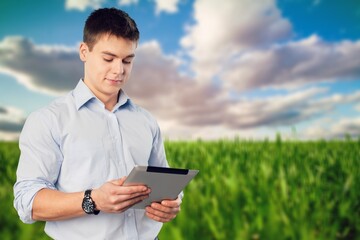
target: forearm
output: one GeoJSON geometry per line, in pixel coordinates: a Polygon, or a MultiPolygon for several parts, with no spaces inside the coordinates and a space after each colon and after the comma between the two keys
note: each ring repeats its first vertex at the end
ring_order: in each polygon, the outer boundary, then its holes
{"type": "Polygon", "coordinates": [[[82,208],[82,202],[84,194],[83,192],[71,193],[64,193],[56,190],[48,189],[41,189],[36,195],[34,199],[32,211],[32,216],[33,220],[38,221],[50,221],[63,220],[67,219],[81,216],[85,214],[82,208]]]}

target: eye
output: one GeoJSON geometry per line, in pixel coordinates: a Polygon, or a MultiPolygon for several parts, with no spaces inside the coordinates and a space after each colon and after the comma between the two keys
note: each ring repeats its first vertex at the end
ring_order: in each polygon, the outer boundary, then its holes
{"type": "Polygon", "coordinates": [[[108,62],[112,62],[114,60],[112,59],[103,58],[104,61],[108,62]]]}
{"type": "Polygon", "coordinates": [[[123,63],[126,64],[131,64],[131,60],[123,60],[123,63]]]}

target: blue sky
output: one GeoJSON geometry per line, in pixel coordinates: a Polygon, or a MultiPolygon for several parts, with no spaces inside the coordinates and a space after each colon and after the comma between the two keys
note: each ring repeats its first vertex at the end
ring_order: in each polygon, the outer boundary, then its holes
{"type": "Polygon", "coordinates": [[[153,113],[158,120],[164,136],[170,139],[210,139],[239,137],[249,139],[273,138],[279,132],[284,137],[301,139],[338,138],[348,134],[356,137],[360,135],[360,47],[360,3],[356,0],[290,0],[270,1],[230,0],[226,1],[214,0],[94,0],[14,1],[6,0],[0,2],[0,139],[9,140],[16,139],[28,114],[71,90],[82,75],[82,65],[76,52],[81,40],[84,21],[93,9],[100,7],[118,7],[128,12],[137,22],[141,35],[132,77],[125,89],[133,100],[153,113]]]}

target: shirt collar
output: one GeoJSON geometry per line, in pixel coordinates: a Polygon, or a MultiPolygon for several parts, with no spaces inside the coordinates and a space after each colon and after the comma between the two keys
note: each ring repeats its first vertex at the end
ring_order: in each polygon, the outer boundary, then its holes
{"type": "Polygon", "coordinates": [[[121,89],[118,96],[118,101],[114,108],[115,109],[117,109],[121,107],[122,106],[126,105],[128,102],[131,106],[132,105],[131,101],[127,94],[121,89]]]}
{"type": "Polygon", "coordinates": [[[78,110],[91,99],[95,98],[95,97],[91,91],[86,85],[81,78],[80,80],[75,88],[73,92],[74,97],[77,110],[78,110]]]}
{"type": "MultiPolygon", "coordinates": [[[[96,99],[96,97],[86,85],[83,81],[81,78],[74,90],[73,93],[77,110],[78,110],[89,101],[92,99],[96,99]]],[[[132,103],[130,99],[126,93],[121,89],[119,94],[118,97],[118,102],[114,107],[114,109],[117,109],[127,104],[128,102],[131,106],[133,104],[132,103]]]]}

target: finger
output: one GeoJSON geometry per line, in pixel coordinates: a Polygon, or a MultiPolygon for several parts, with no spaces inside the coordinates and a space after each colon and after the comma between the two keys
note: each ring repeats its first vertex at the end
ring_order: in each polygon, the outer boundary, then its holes
{"type": "Polygon", "coordinates": [[[164,219],[153,214],[148,212],[146,212],[146,216],[150,218],[151,219],[156,220],[154,221],[165,223],[169,221],[166,219],[164,219]]]}
{"type": "Polygon", "coordinates": [[[161,222],[168,222],[172,220],[176,217],[176,214],[174,213],[171,214],[160,211],[157,210],[151,207],[146,207],[146,215],[150,218],[156,221],[161,222]]]}
{"type": "Polygon", "coordinates": [[[110,198],[110,203],[114,205],[120,204],[120,203],[128,201],[136,198],[140,198],[143,197],[148,198],[150,193],[150,189],[147,190],[143,192],[125,193],[124,192],[113,195],[110,198]]]}
{"type": "Polygon", "coordinates": [[[175,199],[177,200],[165,200],[161,201],[161,205],[168,207],[170,207],[175,208],[180,206],[181,202],[181,200],[179,199],[175,199]]]}
{"type": "Polygon", "coordinates": [[[140,202],[149,197],[149,195],[144,195],[136,197],[123,201],[120,203],[114,206],[114,211],[117,212],[122,212],[126,210],[135,204],[140,202]]]}
{"type": "Polygon", "coordinates": [[[143,196],[147,196],[148,197],[151,191],[152,190],[148,189],[145,191],[139,192],[135,192],[130,194],[126,194],[122,195],[122,199],[127,200],[127,199],[131,199],[143,196]]]}
{"type": "Polygon", "coordinates": [[[111,181],[110,182],[118,186],[122,186],[126,179],[126,176],[121,177],[123,178],[113,180],[111,181]]]}
{"type": "Polygon", "coordinates": [[[121,189],[119,187],[119,194],[125,195],[129,195],[132,196],[132,195],[136,196],[138,194],[142,195],[145,194],[149,194],[151,191],[151,189],[146,186],[142,185],[139,185],[135,186],[122,186],[121,189]]]}
{"type": "Polygon", "coordinates": [[[172,208],[164,206],[161,204],[157,203],[153,203],[148,207],[150,207],[149,211],[152,213],[161,217],[171,217],[168,215],[176,215],[180,210],[180,206],[172,208]]]}
{"type": "Polygon", "coordinates": [[[152,191],[149,188],[143,185],[129,186],[117,186],[112,185],[108,190],[109,194],[113,196],[120,195],[130,195],[126,198],[130,197],[137,196],[136,194],[140,194],[138,195],[144,194],[148,194],[152,191]]]}
{"type": "Polygon", "coordinates": [[[164,201],[163,201],[160,203],[153,202],[151,205],[152,208],[159,211],[166,213],[178,213],[180,210],[180,206],[178,204],[172,203],[175,201],[169,201],[164,203],[164,201]],[[169,205],[171,206],[166,206],[169,205]]]}

